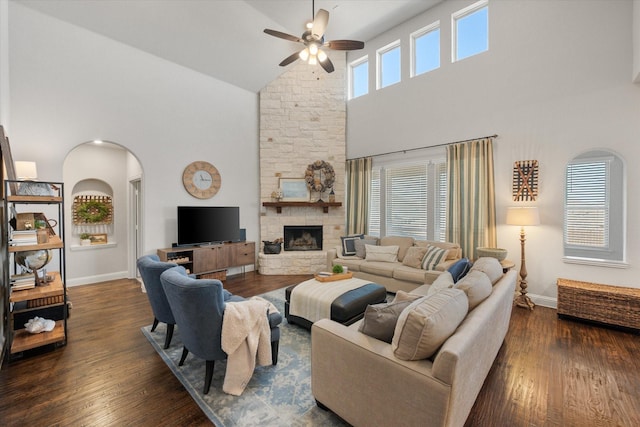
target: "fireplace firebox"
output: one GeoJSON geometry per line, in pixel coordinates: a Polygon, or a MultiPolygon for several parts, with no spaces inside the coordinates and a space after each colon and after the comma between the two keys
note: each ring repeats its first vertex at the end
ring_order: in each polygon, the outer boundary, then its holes
{"type": "Polygon", "coordinates": [[[313,250],[322,251],[323,229],[322,225],[305,225],[303,226],[284,226],[284,251],[308,251],[313,250]]]}

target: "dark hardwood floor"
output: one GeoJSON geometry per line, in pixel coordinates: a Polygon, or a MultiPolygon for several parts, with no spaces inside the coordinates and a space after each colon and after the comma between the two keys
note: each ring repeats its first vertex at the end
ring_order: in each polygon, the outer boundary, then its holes
{"type": "MultiPolygon", "coordinates": [[[[0,425],[17,426],[194,426],[211,424],[141,333],[140,328],[151,323],[152,315],[146,298],[136,280],[119,280],[70,288],[69,295],[73,303],[69,325],[69,341],[67,346],[5,364],[0,372],[0,425]]],[[[538,307],[532,312],[514,307],[510,331],[467,421],[468,426],[640,426],[640,340],[638,335],[592,325],[558,319],[554,310],[538,307]]],[[[230,277],[224,286],[236,295],[251,296],[299,282],[309,276],[262,276],[250,272],[244,277],[230,277]]]]}

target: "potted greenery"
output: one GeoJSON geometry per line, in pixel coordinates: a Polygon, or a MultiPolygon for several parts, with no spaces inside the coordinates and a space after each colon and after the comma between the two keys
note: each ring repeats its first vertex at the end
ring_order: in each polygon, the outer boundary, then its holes
{"type": "Polygon", "coordinates": [[[80,235],[80,242],[81,246],[87,246],[91,245],[90,233],[83,233],[81,234],[80,235]]]}
{"type": "Polygon", "coordinates": [[[337,264],[333,266],[332,272],[335,274],[340,274],[344,272],[344,269],[342,265],[338,264],[337,264]]]}

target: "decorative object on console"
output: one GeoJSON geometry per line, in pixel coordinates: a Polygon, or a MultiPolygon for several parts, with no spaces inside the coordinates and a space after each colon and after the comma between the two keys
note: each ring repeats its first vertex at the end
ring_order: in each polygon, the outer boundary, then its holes
{"type": "Polygon", "coordinates": [[[520,290],[520,295],[516,297],[515,301],[517,306],[530,309],[532,310],[535,305],[527,295],[527,280],[526,282],[527,273],[525,259],[525,235],[524,226],[534,226],[540,224],[539,213],[537,207],[508,207],[506,222],[509,225],[518,225],[521,227],[520,236],[521,247],[520,290]]]}
{"type": "Polygon", "coordinates": [[[527,160],[525,161],[517,161],[514,163],[513,176],[513,186],[512,188],[514,201],[535,201],[538,195],[538,160],[527,160]]]}
{"type": "Polygon", "coordinates": [[[200,199],[209,199],[216,195],[221,186],[221,175],[215,166],[205,161],[195,161],[188,165],[184,170],[182,178],[184,187],[189,194],[200,199]]]}

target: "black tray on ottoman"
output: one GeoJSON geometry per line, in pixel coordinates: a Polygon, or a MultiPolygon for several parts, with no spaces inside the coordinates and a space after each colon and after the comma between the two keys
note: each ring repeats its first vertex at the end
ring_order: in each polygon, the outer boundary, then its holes
{"type": "MultiPolygon", "coordinates": [[[[386,301],[387,294],[385,286],[373,283],[368,283],[356,289],[346,292],[334,300],[331,305],[331,320],[341,323],[345,325],[350,325],[362,318],[365,310],[368,305],[381,303],[386,301]]],[[[299,325],[307,329],[311,329],[313,322],[301,317],[289,314],[291,292],[298,285],[293,285],[285,288],[285,316],[288,322],[299,325]]]]}

